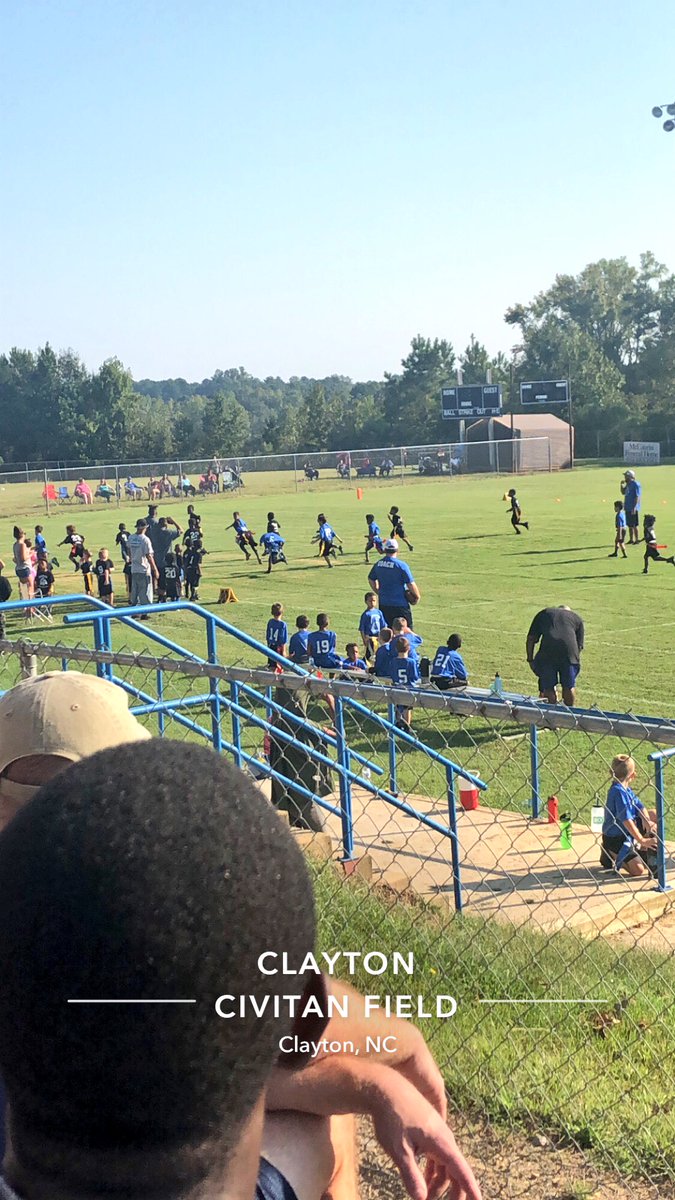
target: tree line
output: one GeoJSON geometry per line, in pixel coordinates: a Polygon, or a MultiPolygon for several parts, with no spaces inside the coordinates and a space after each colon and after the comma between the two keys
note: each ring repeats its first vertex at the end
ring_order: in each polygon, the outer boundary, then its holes
{"type": "Polygon", "coordinates": [[[551,287],[528,302],[513,304],[504,317],[515,333],[512,353],[492,355],[474,335],[460,354],[447,339],[415,337],[399,371],[379,381],[355,382],[344,376],[257,379],[242,368],[219,370],[199,383],[178,379],[136,381],[116,358],[90,373],[73,350],[57,352],[49,344],[36,351],[15,348],[0,357],[0,455],[3,461],[152,461],[255,454],[298,453],[449,441],[457,438],[457,426],[440,418],[440,388],[461,374],[465,383],[485,382],[489,370],[493,382],[502,384],[506,411],[519,408],[518,391],[521,380],[571,378],[578,454],[615,456],[625,438],[662,441],[665,454],[675,445],[675,277],[647,251],[636,268],[624,258],[602,259],[585,267],[577,276],[558,275],[551,287]]]}

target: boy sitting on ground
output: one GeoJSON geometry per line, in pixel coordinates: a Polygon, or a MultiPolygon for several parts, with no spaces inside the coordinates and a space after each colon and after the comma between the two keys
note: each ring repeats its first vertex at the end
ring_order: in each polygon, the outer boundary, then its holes
{"type": "Polygon", "coordinates": [[[632,757],[621,753],[612,760],[611,769],[612,782],[607,795],[602,833],[602,846],[600,864],[606,870],[617,870],[625,869],[630,876],[635,877],[650,873],[655,874],[657,841],[656,836],[655,812],[646,810],[640,799],[629,785],[636,776],[636,766],[632,757]]]}

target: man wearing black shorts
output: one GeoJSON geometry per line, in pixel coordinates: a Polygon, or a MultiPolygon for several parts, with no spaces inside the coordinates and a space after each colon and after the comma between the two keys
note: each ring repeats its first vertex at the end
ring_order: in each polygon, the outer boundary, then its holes
{"type": "Polygon", "coordinates": [[[528,663],[538,678],[540,696],[553,704],[558,703],[556,687],[561,684],[563,703],[570,706],[574,705],[576,680],[580,670],[580,655],[584,645],[584,627],[582,618],[567,606],[558,606],[540,610],[533,619],[527,636],[526,649],[528,663]],[[540,648],[535,653],[537,642],[540,648]]]}
{"type": "Polygon", "coordinates": [[[420,593],[408,564],[398,559],[399,546],[397,540],[392,538],[384,543],[385,556],[372,566],[368,579],[369,584],[378,597],[378,605],[389,628],[397,617],[405,617],[409,627],[413,628],[411,606],[419,601],[420,593]]]}

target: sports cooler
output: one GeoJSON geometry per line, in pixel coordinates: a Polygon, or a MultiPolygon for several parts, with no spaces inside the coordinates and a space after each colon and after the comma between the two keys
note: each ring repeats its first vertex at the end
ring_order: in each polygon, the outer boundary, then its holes
{"type": "Polygon", "coordinates": [[[459,777],[459,798],[462,808],[467,811],[473,810],[479,808],[479,790],[475,784],[469,780],[459,777]]]}

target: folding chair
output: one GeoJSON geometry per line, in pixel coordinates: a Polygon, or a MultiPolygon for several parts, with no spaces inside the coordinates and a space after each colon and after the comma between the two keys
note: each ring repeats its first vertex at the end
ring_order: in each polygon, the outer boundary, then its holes
{"type": "Polygon", "coordinates": [[[73,497],[69,494],[67,486],[60,486],[58,490],[58,503],[72,503],[73,497]]]}

